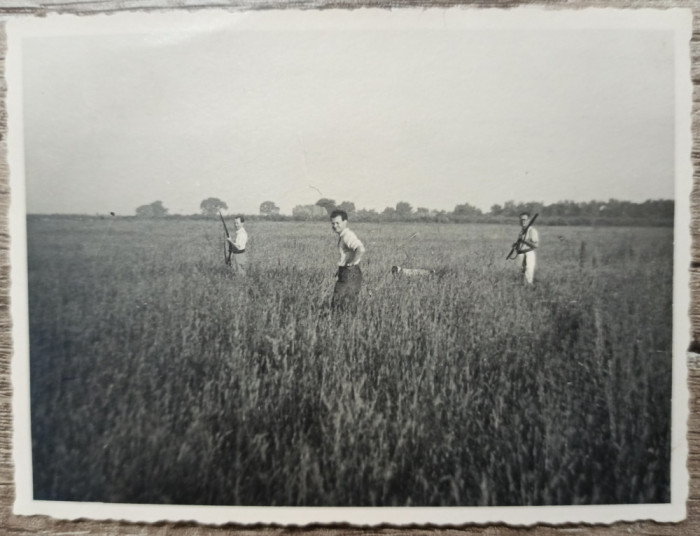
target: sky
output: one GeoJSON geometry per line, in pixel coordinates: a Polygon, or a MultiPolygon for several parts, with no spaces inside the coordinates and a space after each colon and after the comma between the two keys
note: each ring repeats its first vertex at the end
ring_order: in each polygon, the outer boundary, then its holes
{"type": "Polygon", "coordinates": [[[415,207],[452,211],[456,204],[469,203],[486,211],[494,204],[509,201],[561,201],[673,199],[674,195],[674,35],[670,30],[587,24],[572,28],[554,25],[461,23],[465,13],[435,10],[413,11],[411,16],[364,12],[311,11],[292,13],[254,13],[228,21],[224,13],[216,24],[165,27],[153,14],[141,26],[35,35],[22,40],[24,140],[27,211],[33,213],[134,214],[137,207],[160,199],[171,213],[196,214],[203,199],[216,196],[226,202],[231,212],[257,213],[262,202],[272,200],[288,215],[296,205],[312,204],[322,196],[380,211],[403,200],[415,207]]]}

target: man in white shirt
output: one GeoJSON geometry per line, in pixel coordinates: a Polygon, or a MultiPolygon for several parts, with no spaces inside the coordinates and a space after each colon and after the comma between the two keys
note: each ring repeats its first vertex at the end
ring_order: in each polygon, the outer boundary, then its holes
{"type": "Polygon", "coordinates": [[[236,230],[233,236],[226,238],[232,247],[232,263],[231,263],[234,273],[239,276],[245,276],[247,267],[247,258],[245,250],[248,239],[248,236],[244,226],[245,221],[243,216],[236,216],[234,219],[234,226],[236,230]]]}
{"type": "Polygon", "coordinates": [[[330,216],[333,231],[338,235],[338,246],[340,257],[338,264],[337,278],[332,301],[332,309],[348,310],[354,313],[357,309],[357,304],[362,281],[362,274],[359,264],[365,252],[364,246],[353,231],[348,228],[347,213],[341,210],[334,210],[330,216]]]}
{"type": "Polygon", "coordinates": [[[537,230],[531,226],[527,228],[530,221],[530,214],[526,212],[520,213],[521,235],[518,242],[517,259],[522,261],[522,271],[524,275],[524,279],[527,284],[533,284],[536,261],[536,256],[535,251],[539,245],[539,236],[537,230]]]}

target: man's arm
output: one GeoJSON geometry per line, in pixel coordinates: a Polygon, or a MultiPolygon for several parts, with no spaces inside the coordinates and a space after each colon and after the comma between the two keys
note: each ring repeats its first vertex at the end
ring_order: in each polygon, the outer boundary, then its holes
{"type": "Polygon", "coordinates": [[[520,248],[520,252],[525,253],[537,249],[539,243],[539,239],[537,231],[535,229],[531,229],[530,232],[529,240],[524,237],[521,241],[521,244],[527,246],[529,249],[520,248]]]}
{"type": "Polygon", "coordinates": [[[352,250],[352,259],[347,261],[345,266],[351,266],[359,264],[365,252],[365,248],[363,244],[357,237],[353,232],[349,232],[342,238],[348,248],[352,250]]]}
{"type": "Polygon", "coordinates": [[[359,246],[354,249],[353,252],[353,256],[352,261],[348,263],[348,266],[356,265],[359,264],[365,252],[365,250],[364,245],[360,242],[359,246]]]}
{"type": "Polygon", "coordinates": [[[239,234],[237,231],[234,238],[227,237],[228,242],[229,242],[233,249],[234,253],[237,253],[245,250],[245,240],[239,240],[239,234]]]}

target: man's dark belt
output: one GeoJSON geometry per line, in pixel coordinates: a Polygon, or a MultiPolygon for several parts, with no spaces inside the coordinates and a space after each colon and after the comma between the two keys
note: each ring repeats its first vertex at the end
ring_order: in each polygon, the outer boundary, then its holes
{"type": "Polygon", "coordinates": [[[241,249],[243,250],[237,250],[232,253],[236,254],[240,254],[245,252],[245,249],[241,249]]]}

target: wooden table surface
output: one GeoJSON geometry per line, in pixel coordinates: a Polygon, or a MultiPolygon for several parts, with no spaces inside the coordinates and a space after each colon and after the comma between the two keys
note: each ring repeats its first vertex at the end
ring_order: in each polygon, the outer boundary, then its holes
{"type": "MultiPolygon", "coordinates": [[[[11,321],[9,310],[9,274],[7,218],[9,201],[8,168],[6,154],[7,112],[3,98],[0,107],[0,163],[0,204],[2,215],[0,241],[2,260],[0,271],[0,328],[2,335],[0,346],[0,534],[31,535],[94,535],[197,536],[227,534],[263,534],[298,533],[323,535],[360,534],[421,534],[438,533],[442,535],[485,534],[492,536],[545,534],[550,535],[580,534],[607,535],[700,535],[700,373],[700,356],[691,355],[688,360],[690,399],[690,413],[688,439],[690,484],[687,520],[676,524],[661,524],[649,522],[619,523],[608,526],[573,525],[569,526],[538,526],[530,528],[512,528],[501,525],[460,527],[447,529],[434,527],[396,528],[311,527],[307,528],[212,526],[165,523],[152,525],[133,523],[82,521],[68,522],[40,516],[22,517],[12,515],[14,495],[12,453],[12,426],[10,365],[12,353],[10,333],[11,321]]],[[[24,0],[0,0],[0,15],[3,19],[19,15],[43,15],[51,13],[93,14],[120,11],[149,11],[167,8],[185,9],[211,7],[234,9],[258,8],[373,7],[400,7],[413,6],[448,7],[458,5],[481,7],[511,7],[525,5],[543,5],[558,8],[606,7],[621,8],[656,8],[679,7],[692,9],[694,14],[692,49],[693,111],[693,159],[692,230],[691,297],[692,348],[700,352],[700,197],[698,186],[698,171],[700,163],[700,105],[700,1],[679,1],[611,0],[605,1],[555,0],[535,2],[501,1],[447,1],[431,2],[424,0],[407,1],[391,0],[294,0],[290,1],[254,0],[229,2],[221,0],[61,0],[46,1],[24,0]]],[[[4,34],[0,52],[4,71],[4,34]]],[[[0,91],[5,94],[6,88],[3,80],[0,91]]]]}

